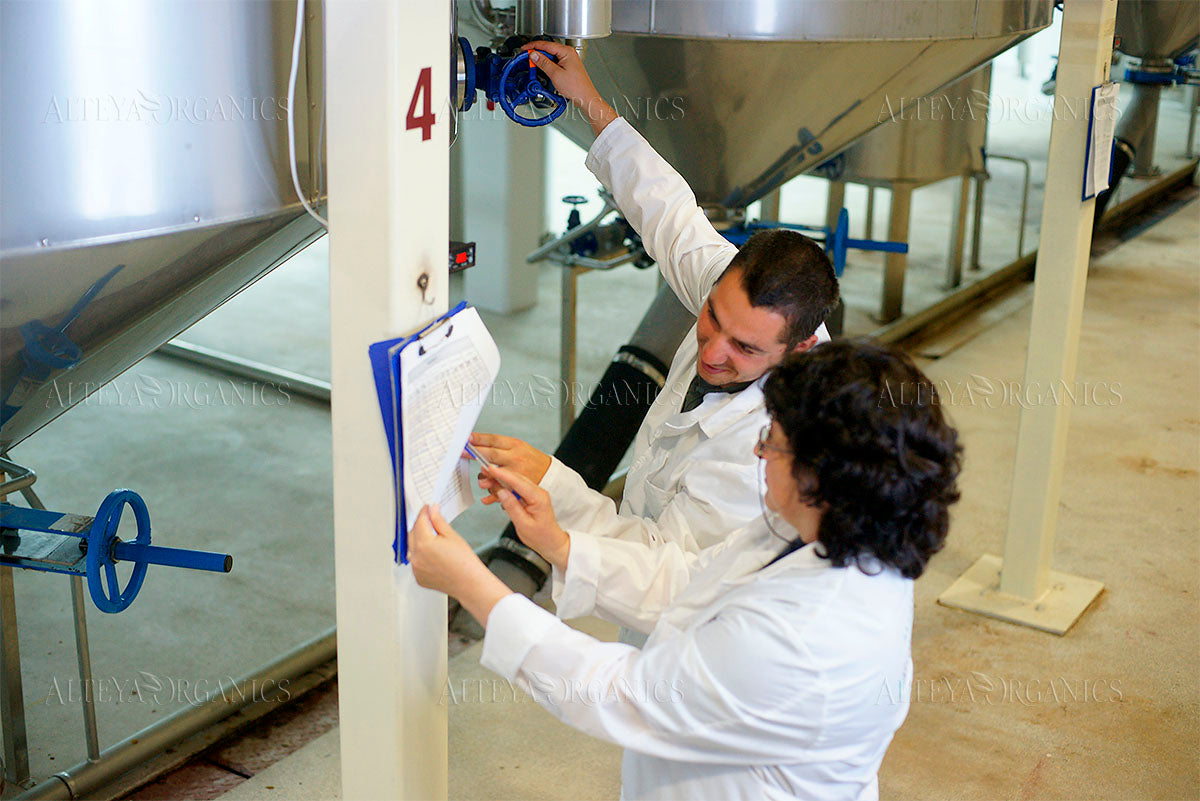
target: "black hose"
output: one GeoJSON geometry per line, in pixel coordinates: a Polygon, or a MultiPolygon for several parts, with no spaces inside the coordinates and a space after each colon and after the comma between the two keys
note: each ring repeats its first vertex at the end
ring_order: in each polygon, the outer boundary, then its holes
{"type": "Polygon", "coordinates": [[[1105,211],[1117,188],[1122,178],[1128,170],[1136,154],[1134,146],[1129,142],[1120,138],[1114,139],[1110,184],[1109,188],[1102,192],[1097,194],[1094,209],[1093,232],[1098,228],[1105,211]]]}
{"type": "MultiPolygon", "coordinates": [[[[585,406],[554,453],[555,457],[579,473],[589,487],[600,491],[606,485],[632,442],[645,416],[661,389],[662,378],[669,368],[658,356],[634,345],[625,345],[620,348],[615,359],[609,365],[585,406]]],[[[541,568],[511,549],[501,548],[494,551],[492,558],[509,562],[526,572],[539,589],[547,577],[541,568]]],[[[511,522],[500,536],[517,542],[517,535],[511,522]]]]}

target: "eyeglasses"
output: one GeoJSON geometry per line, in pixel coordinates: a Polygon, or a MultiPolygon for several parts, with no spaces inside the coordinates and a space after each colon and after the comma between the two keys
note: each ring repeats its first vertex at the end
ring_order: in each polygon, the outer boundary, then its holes
{"type": "Polygon", "coordinates": [[[778,446],[770,443],[771,423],[761,429],[758,439],[755,445],[754,452],[756,456],[762,459],[766,459],[765,452],[772,451],[784,454],[792,454],[790,449],[778,446]]]}

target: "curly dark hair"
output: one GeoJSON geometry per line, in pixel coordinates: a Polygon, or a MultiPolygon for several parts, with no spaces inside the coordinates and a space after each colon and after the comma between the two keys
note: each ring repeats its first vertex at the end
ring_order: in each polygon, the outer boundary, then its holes
{"type": "Polygon", "coordinates": [[[839,568],[853,563],[861,569],[871,569],[873,560],[894,567],[908,579],[920,576],[931,556],[943,547],[949,524],[948,507],[960,498],[956,483],[962,458],[957,432],[946,420],[934,385],[904,352],[867,340],[837,340],[788,359],[771,374],[764,386],[766,407],[772,419],[780,424],[793,455],[792,471],[801,486],[810,486],[805,500],[814,505],[826,504],[819,526],[818,553],[839,568]]]}

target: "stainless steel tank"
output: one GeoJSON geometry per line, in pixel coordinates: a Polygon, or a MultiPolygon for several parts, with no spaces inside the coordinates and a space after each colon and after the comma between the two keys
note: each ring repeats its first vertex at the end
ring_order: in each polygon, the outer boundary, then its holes
{"type": "Polygon", "coordinates": [[[1172,59],[1184,54],[1196,46],[1200,37],[1200,4],[1194,0],[1119,0],[1116,15],[1116,34],[1119,42],[1118,48],[1121,52],[1134,57],[1153,60],[1172,59]]]}
{"type": "MultiPolygon", "coordinates": [[[[1200,3],[1193,0],[1121,0],[1117,7],[1116,22],[1117,49],[1125,54],[1142,59],[1137,68],[1144,76],[1157,74],[1168,77],[1176,69],[1173,60],[1194,48],[1200,38],[1200,3]]],[[[1145,79],[1132,81],[1133,98],[1122,112],[1116,135],[1133,153],[1129,171],[1133,177],[1151,177],[1159,172],[1154,163],[1159,103],[1164,83],[1145,79]]]]}
{"type": "MultiPolygon", "coordinates": [[[[612,0],[612,36],[589,42],[583,58],[598,89],[686,177],[702,204],[742,208],[794,176],[824,162],[886,118],[885,109],[902,107],[990,60],[1005,49],[1050,24],[1050,0],[979,0],[972,2],[885,0],[792,0],[785,2],[734,0],[612,0]]],[[[591,143],[590,129],[576,112],[559,119],[558,127],[582,146],[591,143]]]]}
{"type": "Polygon", "coordinates": [[[991,75],[991,68],[987,66],[949,84],[933,94],[889,115],[876,127],[827,164],[830,178],[871,185],[887,185],[897,181],[920,186],[950,177],[984,171],[983,153],[986,142],[991,75]]]}
{"type": "MultiPolygon", "coordinates": [[[[248,0],[125,0],[120,5],[56,0],[4,0],[0,5],[0,303],[0,452],[26,437],[256,279],[319,234],[319,225],[302,211],[289,175],[286,100],[296,8],[295,2],[248,0]]],[[[321,195],[322,37],[318,5],[311,7],[295,96],[299,180],[315,200],[321,195]]]]}

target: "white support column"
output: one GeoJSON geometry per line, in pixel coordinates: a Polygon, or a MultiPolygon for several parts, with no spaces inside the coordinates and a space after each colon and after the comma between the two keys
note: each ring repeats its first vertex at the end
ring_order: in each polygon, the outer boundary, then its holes
{"type": "MultiPolygon", "coordinates": [[[[1032,318],[1024,385],[1028,388],[1073,387],[1092,232],[1094,200],[1081,201],[1091,90],[1109,77],[1117,0],[1072,0],[1064,6],[1055,99],[1041,227],[1032,318]]],[[[1021,410],[1004,560],[986,554],[938,599],[942,603],[1063,635],[1101,591],[1102,583],[1050,570],[1064,466],[1070,407],[1066,403],[1034,405],[1021,410]]]]}
{"type": "Polygon", "coordinates": [[[498,108],[489,112],[481,92],[475,106],[460,117],[460,137],[454,148],[453,205],[456,211],[455,237],[476,242],[477,265],[464,272],[465,296],[474,306],[507,314],[534,306],[537,301],[538,265],[527,264],[524,257],[538,246],[540,236],[546,231],[545,188],[548,130],[544,127],[527,128],[514,123],[498,108]]]}
{"type": "MultiPolygon", "coordinates": [[[[369,343],[406,332],[446,309],[448,289],[448,112],[450,3],[407,0],[328,0],[326,7],[326,75],[331,281],[333,468],[342,799],[445,799],[447,792],[447,712],[441,701],[446,679],[446,597],[417,587],[408,568],[394,569],[392,556],[395,498],[389,457],[367,353],[369,343]],[[437,117],[431,131],[409,126],[410,104],[428,67],[431,111],[437,117]],[[423,274],[429,278],[424,294],[417,284],[423,274]]],[[[424,112],[424,95],[416,97],[415,117],[424,112]]]]}

